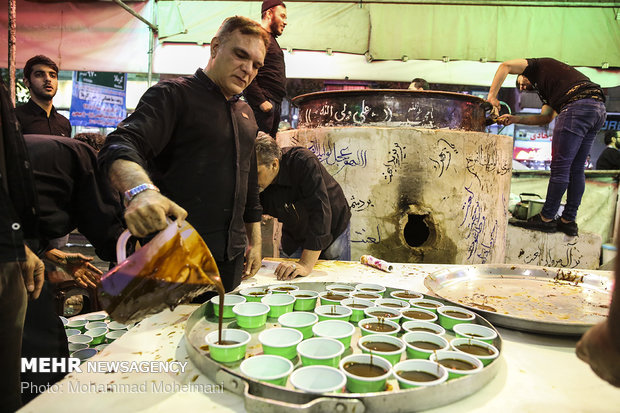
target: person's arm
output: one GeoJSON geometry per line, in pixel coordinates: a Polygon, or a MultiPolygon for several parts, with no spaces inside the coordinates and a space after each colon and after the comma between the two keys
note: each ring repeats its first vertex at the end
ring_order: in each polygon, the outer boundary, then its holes
{"type": "Polygon", "coordinates": [[[308,276],[312,271],[314,266],[319,258],[321,251],[319,250],[313,250],[303,249],[300,259],[296,263],[290,262],[283,262],[279,264],[275,271],[276,278],[279,280],[290,280],[298,276],[308,276]]]}
{"type": "Polygon", "coordinates": [[[242,279],[253,277],[260,268],[261,267],[262,253],[261,223],[260,221],[245,224],[248,241],[248,247],[245,256],[245,260],[244,271],[242,279]]]}
{"type": "Polygon", "coordinates": [[[515,59],[501,63],[495,74],[488,94],[487,101],[490,103],[499,111],[500,107],[500,103],[497,97],[498,93],[508,74],[522,74],[528,65],[527,59],[515,59]]]}
{"type": "Polygon", "coordinates": [[[545,125],[551,122],[557,114],[549,105],[543,105],[542,109],[540,114],[524,115],[516,115],[506,114],[498,117],[496,121],[497,123],[505,126],[513,124],[538,125],[545,125]]]}
{"type": "MultiPolygon", "coordinates": [[[[164,229],[168,225],[167,216],[173,216],[181,223],[186,217],[188,212],[172,201],[155,190],[147,189],[134,197],[126,207],[124,216],[128,228],[133,235],[140,237],[144,237],[151,233],[164,229]]],[[[146,172],[140,165],[134,162],[123,159],[119,159],[113,162],[109,170],[109,177],[113,187],[122,193],[141,184],[152,183],[146,172]]]]}
{"type": "MultiPolygon", "coordinates": [[[[589,364],[593,371],[600,377],[614,386],[620,387],[620,289],[618,285],[620,270],[620,260],[616,260],[614,289],[607,319],[588,330],[577,344],[576,349],[576,353],[579,358],[589,364]]],[[[617,235],[620,237],[620,230],[617,235]]]]}
{"type": "MultiPolygon", "coordinates": [[[[272,109],[272,105],[267,99],[265,94],[263,90],[260,86],[256,77],[251,84],[245,89],[244,94],[249,104],[253,107],[259,107],[261,111],[266,112],[272,109]]],[[[264,69],[260,68],[259,71],[264,69]]]]}

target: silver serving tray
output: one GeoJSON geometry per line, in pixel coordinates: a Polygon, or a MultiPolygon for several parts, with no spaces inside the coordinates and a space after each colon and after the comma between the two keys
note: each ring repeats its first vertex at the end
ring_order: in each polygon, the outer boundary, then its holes
{"type": "Polygon", "coordinates": [[[611,276],[588,273],[584,270],[573,270],[521,265],[506,265],[481,265],[442,270],[429,275],[425,278],[425,285],[433,295],[466,307],[482,315],[495,325],[532,332],[559,335],[581,335],[595,324],[606,319],[611,298],[612,284],[611,276]]]}
{"type": "MultiPolygon", "coordinates": [[[[402,413],[429,409],[452,403],[476,392],[488,383],[498,372],[501,355],[502,343],[499,333],[493,344],[500,352],[500,356],[485,367],[480,373],[451,380],[437,386],[359,394],[355,393],[347,393],[323,395],[311,394],[288,387],[278,386],[257,381],[241,374],[238,367],[240,363],[225,365],[211,359],[205,347],[205,335],[217,328],[217,323],[210,303],[205,303],[192,313],[187,322],[184,338],[185,345],[189,356],[196,367],[216,384],[223,384],[224,388],[244,398],[246,410],[251,412],[274,413],[306,412],[362,413],[367,412],[402,413]]],[[[294,283],[302,289],[323,291],[328,283],[310,282],[294,283]]],[[[247,353],[256,354],[261,350],[257,338],[259,332],[251,331],[252,339],[248,345],[247,353]]],[[[475,322],[494,329],[488,321],[478,315],[475,322]]],[[[267,329],[277,324],[277,320],[267,319],[267,329]]],[[[237,325],[231,318],[224,321],[224,327],[230,324],[237,325]]],[[[358,353],[355,337],[350,346],[358,353]]],[[[387,293],[394,290],[403,288],[388,288],[387,293]]]]}

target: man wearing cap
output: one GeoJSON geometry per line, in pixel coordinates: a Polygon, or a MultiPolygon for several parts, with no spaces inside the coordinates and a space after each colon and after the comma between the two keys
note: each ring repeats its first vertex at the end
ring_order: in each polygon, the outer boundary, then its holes
{"type": "Polygon", "coordinates": [[[284,55],[276,39],[283,31],[287,24],[287,16],[286,7],[281,0],[263,0],[261,11],[262,20],[261,25],[270,35],[271,41],[266,53],[264,64],[259,70],[255,79],[245,91],[245,96],[248,102],[253,109],[259,130],[263,131],[275,138],[280,120],[281,102],[286,93],[286,81],[284,55]]]}

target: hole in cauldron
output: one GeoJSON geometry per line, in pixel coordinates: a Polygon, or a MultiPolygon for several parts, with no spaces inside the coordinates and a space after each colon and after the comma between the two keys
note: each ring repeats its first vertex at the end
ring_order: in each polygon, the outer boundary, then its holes
{"type": "Polygon", "coordinates": [[[419,215],[410,213],[408,216],[407,222],[404,227],[403,232],[404,237],[407,244],[412,247],[419,247],[423,245],[428,239],[430,235],[430,231],[429,228],[424,220],[429,215],[419,215]]]}

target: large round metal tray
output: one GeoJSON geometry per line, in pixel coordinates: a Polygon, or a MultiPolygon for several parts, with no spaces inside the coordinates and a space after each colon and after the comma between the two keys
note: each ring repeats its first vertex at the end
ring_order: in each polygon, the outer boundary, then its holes
{"type": "Polygon", "coordinates": [[[476,96],[440,91],[419,91],[391,89],[366,89],[364,90],[330,91],[309,93],[295,97],[292,102],[300,108],[299,121],[299,128],[311,128],[337,126],[370,126],[411,127],[435,129],[457,129],[471,131],[485,131],[485,113],[483,106],[484,100],[476,96]]]}
{"type": "Polygon", "coordinates": [[[561,269],[522,265],[506,265],[492,264],[442,270],[427,276],[424,285],[436,296],[466,307],[482,315],[495,325],[531,332],[559,335],[581,335],[595,324],[604,320],[607,315],[611,298],[612,278],[602,274],[592,274],[585,270],[561,269]]]}
{"type": "MultiPolygon", "coordinates": [[[[244,397],[246,410],[251,412],[290,413],[291,409],[300,412],[319,412],[356,413],[373,412],[394,413],[418,411],[437,407],[448,404],[472,394],[487,384],[497,374],[499,367],[499,357],[484,368],[480,373],[451,380],[437,386],[359,394],[355,393],[347,393],[323,395],[311,394],[291,388],[264,383],[245,376],[239,372],[238,363],[233,365],[224,365],[211,359],[206,348],[205,335],[217,329],[217,321],[210,303],[205,303],[192,313],[187,322],[185,333],[185,344],[189,357],[198,369],[217,384],[222,384],[225,389],[244,397]]],[[[334,283],[312,282],[294,283],[301,289],[324,291],[326,285],[334,283]]],[[[245,353],[256,354],[262,352],[257,337],[259,332],[252,331],[252,338],[245,353]]],[[[492,328],[494,327],[484,318],[477,316],[476,323],[492,328]]],[[[502,341],[498,333],[498,337],[494,342],[501,355],[502,341]]],[[[268,319],[266,329],[278,325],[277,320],[268,319]]],[[[359,352],[355,339],[350,345],[354,352],[359,352]]],[[[224,327],[237,323],[229,319],[224,321],[224,327]]],[[[394,290],[398,290],[403,288],[387,288],[386,294],[394,290]]]]}

